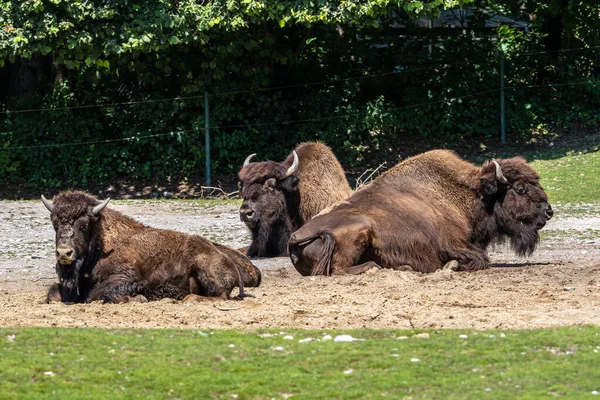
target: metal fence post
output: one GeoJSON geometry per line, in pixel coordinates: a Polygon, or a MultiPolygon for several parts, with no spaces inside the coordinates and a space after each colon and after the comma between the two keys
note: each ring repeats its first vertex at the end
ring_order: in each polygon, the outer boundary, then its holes
{"type": "Polygon", "coordinates": [[[209,104],[208,93],[209,92],[205,91],[204,107],[205,109],[205,167],[206,185],[209,186],[211,185],[211,170],[210,147],[210,133],[209,110],[209,104]]]}
{"type": "Polygon", "coordinates": [[[499,71],[500,75],[500,141],[503,146],[506,143],[505,124],[505,96],[504,73],[504,55],[502,50],[499,51],[500,61],[500,67],[499,71]]]}

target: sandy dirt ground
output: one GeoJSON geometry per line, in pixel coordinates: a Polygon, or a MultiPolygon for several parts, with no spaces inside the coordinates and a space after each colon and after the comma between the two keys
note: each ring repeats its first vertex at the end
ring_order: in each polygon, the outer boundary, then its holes
{"type": "MultiPolygon", "coordinates": [[[[56,280],[54,269],[54,234],[46,209],[37,201],[0,201],[0,327],[37,326],[127,328],[179,328],[200,329],[223,328],[247,329],[270,328],[344,329],[357,328],[486,328],[517,329],[583,324],[600,324],[600,205],[557,206],[555,216],[544,230],[538,251],[530,258],[518,259],[504,244],[490,251],[493,268],[473,273],[440,272],[424,274],[386,270],[369,272],[361,276],[303,277],[296,272],[288,258],[262,259],[254,262],[263,271],[263,285],[246,290],[257,297],[240,301],[224,301],[187,303],[165,300],[141,304],[43,304],[47,287],[56,280]]],[[[238,217],[236,205],[210,202],[186,201],[130,200],[109,205],[148,225],[199,234],[232,247],[248,245],[249,237],[238,217]]]]}

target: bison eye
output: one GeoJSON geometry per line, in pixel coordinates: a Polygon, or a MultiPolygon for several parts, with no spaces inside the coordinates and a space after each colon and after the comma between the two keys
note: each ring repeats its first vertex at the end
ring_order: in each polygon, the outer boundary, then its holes
{"type": "Polygon", "coordinates": [[[527,188],[525,187],[518,187],[515,189],[518,194],[522,195],[526,193],[527,193],[527,188]]]}

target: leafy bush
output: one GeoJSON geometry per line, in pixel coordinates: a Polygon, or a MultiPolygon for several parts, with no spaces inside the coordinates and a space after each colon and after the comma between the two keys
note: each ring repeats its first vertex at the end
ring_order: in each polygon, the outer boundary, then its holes
{"type": "MultiPolygon", "coordinates": [[[[494,30],[484,27],[489,16],[476,8],[465,29],[424,29],[414,26],[415,17],[438,12],[445,3],[436,0],[394,2],[382,1],[309,3],[265,1],[260,8],[254,2],[140,1],[87,2],[59,0],[51,2],[29,1],[0,3],[0,79],[10,84],[0,90],[1,110],[44,109],[40,111],[5,113],[0,121],[0,180],[25,183],[40,187],[83,186],[116,178],[145,179],[199,176],[204,166],[204,93],[210,95],[211,155],[215,173],[234,174],[247,154],[257,152],[260,159],[282,159],[299,141],[321,139],[331,145],[347,167],[369,166],[401,149],[405,138],[442,139],[450,146],[464,138],[494,138],[499,134],[499,49],[506,54],[506,116],[508,137],[524,138],[575,123],[589,125],[600,123],[597,111],[600,99],[596,44],[600,44],[596,29],[587,29],[600,5],[587,4],[566,12],[563,37],[566,46],[591,48],[568,52],[544,52],[545,22],[556,18],[556,10],[532,1],[526,4],[538,17],[527,32],[506,26],[494,30]]],[[[489,2],[488,8],[505,13],[521,13],[520,5],[489,2]]]]}

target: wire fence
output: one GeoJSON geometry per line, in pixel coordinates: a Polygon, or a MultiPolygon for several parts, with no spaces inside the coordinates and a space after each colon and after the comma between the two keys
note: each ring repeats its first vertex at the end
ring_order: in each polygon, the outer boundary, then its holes
{"type": "MultiPolygon", "coordinates": [[[[0,110],[0,115],[40,112],[51,112],[81,109],[100,108],[111,108],[144,104],[180,101],[186,101],[204,99],[205,97],[212,98],[244,94],[264,92],[322,85],[329,85],[367,79],[371,79],[410,73],[427,71],[441,68],[445,69],[472,64],[479,64],[496,62],[496,60],[485,59],[481,59],[470,60],[454,63],[434,63],[425,67],[409,68],[393,71],[374,74],[364,75],[340,79],[325,80],[286,85],[243,90],[230,91],[190,96],[182,96],[154,99],[148,99],[131,101],[58,107],[5,110],[0,110]]],[[[600,46],[592,46],[590,47],[581,47],[564,49],[549,51],[529,52],[520,54],[520,56],[524,56],[571,52],[573,51],[592,50],[599,49],[600,46]]],[[[548,84],[545,86],[564,86],[565,84],[548,84]]]]}
{"type": "MultiPolygon", "coordinates": [[[[162,133],[152,134],[139,134],[121,138],[78,142],[46,144],[25,146],[15,146],[0,148],[1,151],[49,148],[71,147],[76,146],[86,146],[98,144],[106,144],[118,142],[128,142],[138,140],[180,135],[180,134],[197,133],[205,128],[196,129],[176,130],[162,133]]],[[[218,125],[209,127],[211,129],[236,129],[261,127],[320,122],[356,117],[364,115],[364,111],[343,114],[324,117],[254,123],[244,124],[218,125]]],[[[397,111],[428,106],[443,103],[461,101],[467,99],[494,93],[499,93],[503,88],[497,88],[464,95],[403,106],[390,108],[390,110],[397,111]]],[[[548,88],[600,83],[594,80],[585,80],[585,81],[558,83],[553,83],[538,85],[520,85],[506,86],[503,90],[515,90],[533,88],[548,88]]]]}

